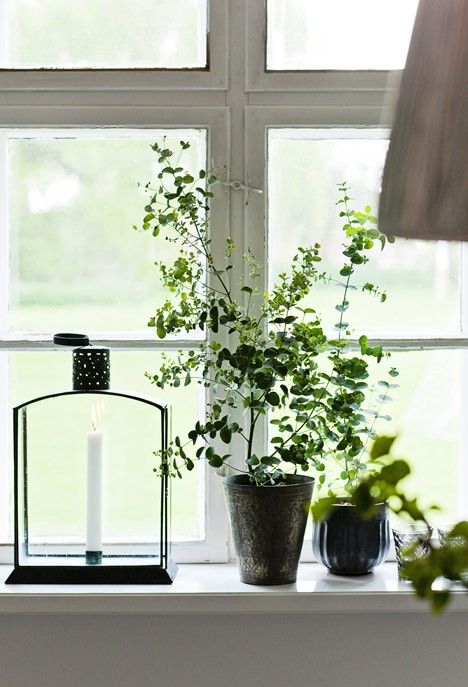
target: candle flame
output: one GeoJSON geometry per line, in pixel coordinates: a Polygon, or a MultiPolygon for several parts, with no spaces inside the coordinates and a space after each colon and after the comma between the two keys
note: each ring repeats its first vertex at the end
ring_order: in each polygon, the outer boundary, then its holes
{"type": "Polygon", "coordinates": [[[94,403],[91,409],[91,421],[92,431],[96,431],[98,425],[102,419],[104,415],[105,411],[105,400],[101,399],[94,403]]]}

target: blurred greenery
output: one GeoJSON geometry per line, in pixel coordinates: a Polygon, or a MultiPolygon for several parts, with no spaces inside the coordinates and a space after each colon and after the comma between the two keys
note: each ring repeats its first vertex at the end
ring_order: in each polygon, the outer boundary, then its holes
{"type": "Polygon", "coordinates": [[[393,455],[405,457],[413,472],[403,485],[408,495],[418,496],[424,508],[437,503],[441,508],[440,519],[454,521],[460,514],[460,490],[459,473],[461,462],[461,431],[462,417],[461,410],[462,392],[461,379],[462,353],[458,351],[412,351],[392,353],[391,362],[400,372],[398,379],[400,386],[392,395],[394,400],[386,407],[393,420],[389,422],[382,422],[376,430],[381,433],[399,435],[392,450],[393,455]]]}
{"type": "MultiPolygon", "coordinates": [[[[287,268],[298,245],[322,244],[323,269],[337,273],[341,260],[341,226],[335,202],[338,196],[337,181],[346,180],[351,190],[350,208],[360,210],[369,203],[376,211],[382,169],[388,142],[383,138],[376,138],[379,132],[363,134],[362,130],[308,130],[271,129],[269,137],[269,235],[270,283],[276,275],[287,268]]],[[[374,256],[366,271],[365,279],[386,289],[389,297],[384,305],[370,298],[354,299],[348,316],[358,338],[364,332],[368,334],[418,335],[422,333],[436,335],[459,332],[460,246],[452,243],[397,240],[388,250],[374,256]]],[[[313,293],[311,299],[319,311],[323,313],[330,329],[335,321],[334,305],[341,287],[331,288],[327,285],[313,293]]]]}
{"type": "MultiPolygon", "coordinates": [[[[163,137],[164,131],[133,132],[114,130],[87,132],[50,131],[38,138],[18,133],[10,141],[11,290],[10,295],[10,329],[31,332],[52,332],[58,329],[111,330],[144,330],[152,311],[167,296],[162,291],[154,261],[171,254],[173,247],[165,243],[165,255],[157,255],[148,235],[131,231],[132,225],[140,219],[144,194],[138,183],[154,179],[150,143],[163,137]]],[[[166,146],[177,146],[180,137],[188,138],[193,145],[184,153],[183,161],[191,170],[205,164],[206,131],[193,129],[189,131],[167,132],[166,146]]]]}
{"type": "Polygon", "coordinates": [[[5,66],[38,68],[43,67],[67,68],[130,67],[203,67],[206,63],[206,0],[200,0],[115,0],[50,0],[7,0],[8,51],[5,66]]]}

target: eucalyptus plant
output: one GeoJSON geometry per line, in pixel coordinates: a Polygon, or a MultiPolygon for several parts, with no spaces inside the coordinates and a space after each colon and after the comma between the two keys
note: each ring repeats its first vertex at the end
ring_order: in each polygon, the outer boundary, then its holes
{"type": "MultiPolygon", "coordinates": [[[[209,333],[206,341],[194,344],[191,350],[165,355],[158,371],[147,375],[161,389],[197,383],[212,389],[204,421],[197,421],[186,437],[175,436],[164,459],[164,469],[180,477],[182,467],[192,470],[196,460],[206,459],[213,468],[233,467],[231,448],[235,435],[245,443],[245,471],[254,483],[264,485],[280,483],[288,473],[313,469],[318,475],[319,486],[330,484],[328,466],[336,462],[340,468],[334,478],[351,488],[367,470],[367,445],[374,434],[375,422],[385,416],[381,406],[388,401],[397,371],[392,367],[378,385],[379,393],[369,382],[369,359],[379,362],[388,356],[381,346],[372,346],[364,335],[359,338],[359,347],[353,345],[347,316],[351,294],[359,290],[384,302],[387,294],[373,283],[354,284],[355,274],[366,265],[372,252],[393,240],[380,233],[369,205],[361,213],[351,208],[348,186],[340,183],[337,207],[343,226],[343,265],[336,277],[321,269],[320,244],[298,248],[288,272],[281,273],[269,292],[262,291],[262,269],[249,249],[243,256],[245,277],[239,283],[233,277],[238,248],[228,237],[221,260],[216,260],[212,250],[209,206],[219,174],[201,169],[196,175],[184,169],[164,142],[152,145],[158,165],[158,184],[145,184],[147,196],[142,229],[151,233],[157,241],[167,240],[179,249],[173,262],[158,261],[161,282],[170,295],[148,320],[159,338],[202,331],[209,333]],[[321,314],[307,303],[316,285],[341,285],[341,296],[336,306],[337,322],[331,336],[325,331],[321,314]],[[262,420],[269,422],[272,436],[267,453],[256,451],[262,420]]],[[[190,144],[180,141],[181,152],[190,144]]]]}

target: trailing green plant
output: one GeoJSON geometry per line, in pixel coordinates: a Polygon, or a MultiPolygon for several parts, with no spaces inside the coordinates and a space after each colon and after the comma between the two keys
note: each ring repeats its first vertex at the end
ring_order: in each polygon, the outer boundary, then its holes
{"type": "MultiPolygon", "coordinates": [[[[171,475],[181,475],[182,466],[192,470],[197,459],[206,459],[213,468],[233,467],[231,449],[235,436],[245,443],[245,471],[257,485],[277,483],[288,473],[313,469],[318,475],[319,486],[329,486],[337,480],[350,489],[367,470],[367,441],[375,435],[375,421],[387,417],[381,409],[389,400],[397,373],[393,366],[375,388],[369,382],[369,359],[379,362],[388,356],[381,346],[373,346],[363,334],[356,349],[347,316],[351,293],[359,290],[384,302],[387,294],[373,283],[354,284],[355,273],[366,264],[372,251],[392,240],[380,233],[369,205],[361,212],[351,209],[348,185],[340,184],[338,206],[343,228],[343,265],[336,277],[321,270],[320,244],[298,248],[289,272],[281,273],[268,294],[262,290],[262,269],[249,249],[242,256],[245,276],[240,283],[233,278],[238,248],[230,237],[221,252],[214,253],[210,229],[209,205],[218,179],[216,172],[201,170],[195,175],[183,168],[163,141],[152,146],[158,165],[158,184],[144,186],[148,195],[142,227],[160,241],[167,240],[179,249],[173,262],[158,261],[162,284],[170,295],[148,320],[159,338],[206,330],[209,340],[194,344],[192,349],[165,356],[158,371],[147,375],[161,389],[197,383],[212,389],[205,420],[196,422],[186,438],[177,435],[169,448],[165,465],[171,475]],[[341,286],[335,330],[331,337],[325,332],[321,315],[305,301],[318,283],[341,286]],[[267,453],[257,449],[263,418],[267,418],[273,433],[267,453]],[[333,463],[338,465],[338,475],[327,469],[333,463]]],[[[181,141],[181,152],[190,145],[181,141]]]]}
{"type": "MultiPolygon", "coordinates": [[[[378,513],[378,504],[385,502],[396,515],[410,523],[420,523],[431,529],[431,513],[440,509],[435,505],[425,509],[417,498],[408,496],[402,483],[412,472],[407,460],[390,456],[392,445],[396,437],[382,436],[375,440],[371,451],[373,467],[349,492],[348,501],[356,506],[356,511],[361,518],[370,519],[378,513]]],[[[404,563],[402,570],[405,579],[411,583],[417,596],[428,601],[434,613],[438,614],[446,607],[452,596],[454,585],[463,585],[468,591],[468,521],[459,521],[447,534],[447,541],[441,546],[429,540],[428,546],[429,550],[426,555],[417,557],[404,563]],[[434,584],[442,581],[442,588],[434,584]]],[[[323,519],[330,513],[336,500],[331,494],[315,502],[312,508],[314,519],[323,519]]]]}

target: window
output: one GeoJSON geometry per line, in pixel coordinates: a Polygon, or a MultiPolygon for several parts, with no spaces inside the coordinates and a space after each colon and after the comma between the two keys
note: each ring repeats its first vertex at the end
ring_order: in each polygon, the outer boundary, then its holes
{"type": "MultiPolygon", "coordinates": [[[[154,505],[145,497],[147,484],[151,481],[153,438],[148,438],[147,426],[154,416],[140,413],[128,422],[122,417],[119,405],[108,401],[106,405],[106,418],[114,421],[112,439],[112,467],[105,482],[108,490],[103,497],[111,512],[108,521],[119,524],[118,533],[128,532],[147,538],[155,520],[154,505]],[[141,494],[140,512],[126,506],[127,487],[130,479],[141,494]],[[129,465],[128,459],[129,446],[134,457],[129,465]]],[[[69,387],[71,357],[68,352],[13,352],[9,357],[10,381],[10,397],[12,404],[69,387]]],[[[198,542],[204,540],[204,467],[201,463],[197,472],[191,473],[174,489],[172,531],[174,541],[198,542]]],[[[69,527],[78,525],[77,513],[82,514],[84,504],[75,504],[73,485],[82,479],[82,442],[77,435],[72,448],[66,440],[63,448],[67,450],[66,459],[68,463],[67,482],[50,503],[42,498],[36,498],[40,512],[35,520],[45,524],[44,530],[48,532],[58,525],[56,514],[60,513],[59,535],[61,525],[69,532],[69,527]]],[[[129,389],[158,396],[143,375],[145,370],[156,369],[160,361],[160,352],[112,351],[111,358],[112,386],[121,389],[129,389]]],[[[191,419],[203,412],[203,395],[197,393],[197,387],[192,387],[175,394],[166,394],[165,398],[172,403],[172,422],[189,432],[191,419]]],[[[48,427],[51,412],[59,430],[55,436],[54,456],[61,455],[60,439],[74,435],[76,424],[70,410],[70,403],[66,408],[58,399],[48,408],[38,410],[45,414],[44,422],[36,421],[36,437],[38,444],[44,445],[38,426],[48,427]]],[[[45,490],[54,480],[49,478],[49,471],[55,469],[50,455],[42,454],[35,464],[41,471],[32,483],[45,490]]],[[[81,412],[79,399],[72,408],[77,415],[81,412]]]]}
{"type": "Polygon", "coordinates": [[[112,4],[104,0],[2,0],[3,22],[2,31],[3,43],[0,47],[0,66],[4,68],[23,69],[50,68],[59,69],[136,68],[207,68],[207,9],[204,0],[144,0],[113,0],[112,4]]]}
{"type": "Polygon", "coordinates": [[[358,0],[351,2],[339,0],[267,0],[267,42],[266,65],[269,70],[387,70],[403,68],[416,12],[418,0],[358,0]]]}
{"type": "MultiPolygon", "coordinates": [[[[70,129],[6,129],[2,131],[4,167],[7,171],[4,192],[8,203],[7,222],[10,260],[2,266],[9,276],[4,293],[4,334],[27,341],[39,336],[49,341],[54,331],[83,331],[91,333],[92,338],[118,338],[122,341],[143,331],[149,316],[168,294],[161,292],[154,262],[169,256],[172,247],[167,243],[167,253],[156,255],[150,235],[132,231],[131,226],[140,215],[145,195],[137,183],[155,182],[150,143],[164,138],[168,147],[176,147],[181,138],[192,144],[180,163],[193,170],[205,167],[208,153],[207,128],[188,129],[70,129]]],[[[37,352],[30,350],[6,354],[5,366],[9,369],[8,403],[15,404],[33,397],[67,387],[70,375],[70,356],[64,353],[37,352]]],[[[110,523],[128,519],[128,526],[143,538],[154,514],[148,500],[141,498],[141,514],[125,507],[125,483],[130,477],[120,480],[128,460],[128,445],[136,455],[151,457],[152,449],[144,426],[121,423],[121,435],[113,449],[108,498],[110,523]]],[[[174,489],[172,534],[175,541],[195,543],[205,541],[205,466],[201,465],[174,489]]],[[[143,372],[158,369],[160,352],[143,352],[135,350],[112,352],[112,382],[116,387],[148,392],[151,388],[143,372]]],[[[78,441],[75,453],[67,455],[69,484],[61,492],[63,499],[60,509],[64,531],[69,532],[79,523],[79,509],[70,494],[70,485],[82,478],[78,441]]],[[[173,401],[173,422],[188,431],[193,418],[202,417],[205,397],[196,386],[177,394],[173,401]]],[[[69,414],[61,416],[61,404],[56,404],[57,421],[64,436],[73,433],[74,424],[69,414]]],[[[37,521],[46,525],[56,512],[56,497],[49,510],[40,499],[40,512],[35,513],[37,521]]],[[[46,488],[53,465],[49,456],[43,455],[40,484],[46,488]]],[[[152,467],[148,462],[147,470],[134,471],[143,495],[152,467]]],[[[8,416],[4,416],[4,426],[8,426],[8,416]]]]}
{"type": "MultiPolygon", "coordinates": [[[[297,244],[316,239],[325,246],[327,265],[333,270],[338,260],[338,222],[335,216],[336,184],[346,178],[357,202],[375,205],[391,122],[394,72],[403,66],[417,1],[351,3],[342,2],[263,0],[175,0],[171,2],[114,2],[101,44],[94,39],[105,2],[0,0],[0,279],[0,543],[10,543],[8,411],[14,401],[68,383],[69,355],[51,350],[51,333],[62,327],[88,331],[94,340],[111,345],[114,383],[150,392],[143,372],[156,368],[161,353],[189,347],[190,340],[157,340],[145,324],[162,295],[153,265],[156,255],[149,237],[130,228],[141,216],[138,183],[150,180],[152,173],[150,142],[165,135],[170,146],[182,138],[192,141],[185,164],[225,166],[226,183],[217,187],[212,209],[214,251],[231,235],[241,251],[250,247],[265,266],[265,286],[287,263],[297,244]],[[62,20],[65,3],[73,17],[77,5],[88,7],[72,23],[62,20]],[[351,36],[352,50],[342,49],[344,27],[351,36]],[[42,40],[53,31],[57,40],[42,40]]],[[[458,245],[397,242],[375,260],[372,277],[388,290],[389,298],[383,306],[356,297],[352,321],[357,337],[362,330],[390,348],[402,379],[390,413],[394,419],[385,429],[400,431],[399,450],[414,462],[414,490],[445,507],[449,517],[468,511],[467,462],[463,452],[467,423],[467,253],[458,245]]],[[[222,495],[214,472],[201,468],[174,486],[173,512],[176,558],[181,561],[227,560],[229,553],[228,529],[222,495]]],[[[195,386],[171,396],[178,430],[202,413],[207,400],[195,386]]],[[[326,312],[333,294],[317,291],[317,305],[326,312]]],[[[135,515],[135,523],[144,522],[144,512],[135,515]]]]}
{"type": "MultiPolygon", "coordinates": [[[[340,229],[335,202],[338,196],[337,182],[345,179],[351,188],[353,206],[358,210],[369,204],[376,210],[381,176],[388,143],[388,129],[335,128],[329,129],[268,129],[269,274],[271,278],[287,268],[296,246],[316,241],[323,246],[323,268],[337,273],[342,262],[340,229]],[[282,230],[288,226],[288,247],[282,243],[282,230]],[[304,186],[311,190],[304,194],[304,186]]],[[[371,335],[406,335],[459,333],[460,265],[460,245],[443,242],[400,241],[375,257],[366,269],[366,277],[370,282],[383,283],[390,294],[387,302],[382,307],[376,299],[357,300],[351,314],[353,326],[358,330],[363,329],[371,335]]],[[[325,322],[331,331],[334,321],[334,304],[340,289],[327,286],[321,298],[321,306],[329,311],[332,319],[325,322]]]]}
{"type": "MultiPolygon", "coordinates": [[[[401,388],[394,393],[393,402],[388,411],[392,418],[387,425],[380,423],[381,431],[399,434],[398,451],[410,459],[413,469],[413,485],[428,505],[438,503],[444,507],[444,515],[456,519],[460,500],[456,498],[462,467],[461,406],[462,386],[461,382],[462,358],[459,351],[423,350],[433,336],[460,336],[460,280],[461,249],[459,244],[397,240],[395,244],[374,255],[365,272],[365,280],[382,286],[389,292],[385,304],[356,291],[350,297],[349,319],[355,340],[363,333],[377,339],[390,338],[389,346],[394,348],[391,364],[400,370],[401,388]],[[421,342],[419,351],[407,351],[406,347],[415,336],[427,338],[421,342]],[[433,479],[439,465],[444,466],[442,479],[433,479]],[[390,340],[402,337],[397,349],[390,340]]],[[[268,128],[268,272],[270,282],[287,267],[297,246],[316,241],[322,245],[323,269],[339,278],[339,270],[342,264],[340,226],[336,205],[337,181],[345,180],[349,183],[352,207],[361,211],[367,203],[376,208],[389,131],[378,129],[334,128],[312,129],[268,128]],[[288,239],[285,246],[284,227],[287,227],[288,239]]],[[[309,305],[323,312],[325,327],[332,333],[335,320],[335,304],[340,302],[340,287],[318,287],[311,296],[309,305]]],[[[357,275],[354,284],[359,286],[360,280],[357,275]]]]}
{"type": "Polygon", "coordinates": [[[9,169],[8,186],[11,266],[8,326],[10,330],[32,333],[79,329],[86,331],[139,331],[151,313],[169,294],[161,292],[154,262],[169,256],[171,245],[167,244],[165,255],[157,254],[150,235],[131,232],[132,226],[140,216],[145,196],[137,184],[156,183],[151,142],[165,138],[167,147],[177,150],[179,139],[187,140],[191,146],[179,162],[192,171],[207,166],[207,129],[170,130],[144,129],[69,129],[13,130],[5,131],[5,152],[9,169]]]}
{"type": "MultiPolygon", "coordinates": [[[[173,2],[122,2],[110,3],[0,0],[0,193],[1,203],[0,232],[0,474],[0,552],[8,560],[12,542],[11,406],[25,399],[70,386],[71,353],[52,350],[52,334],[59,330],[84,331],[95,342],[111,346],[112,386],[159,395],[144,374],[157,369],[163,353],[173,355],[192,344],[189,339],[156,340],[146,323],[166,295],[161,290],[154,262],[168,256],[174,248],[168,243],[162,255],[149,235],[131,228],[141,223],[145,195],[139,185],[156,180],[150,143],[164,138],[168,147],[179,146],[180,139],[191,142],[182,163],[193,170],[228,161],[228,111],[225,105],[226,69],[226,9],[221,2],[209,8],[204,0],[177,0],[173,2]]],[[[174,555],[180,561],[226,560],[227,556],[227,526],[215,477],[202,463],[186,480],[174,482],[172,496],[174,555]]],[[[121,422],[113,451],[113,468],[107,501],[109,520],[144,542],[152,506],[142,495],[140,511],[127,512],[125,482],[133,478],[143,495],[154,468],[144,426],[121,422]],[[140,456],[148,455],[147,465],[122,479],[128,445],[140,456]]],[[[172,420],[181,431],[204,414],[206,390],[195,386],[164,397],[172,403],[172,420]]],[[[82,508],[64,486],[64,517],[56,532],[57,538],[72,536],[82,508]]],[[[227,234],[224,191],[213,203],[213,222],[219,230],[219,243],[227,234]]],[[[56,511],[54,504],[45,505],[31,495],[37,521],[49,527],[56,511]]],[[[78,450],[69,454],[69,486],[82,478],[78,450]]],[[[65,433],[73,432],[73,424],[57,405],[57,421],[65,433]]],[[[45,489],[52,465],[47,456],[41,456],[41,479],[45,489]]]]}

